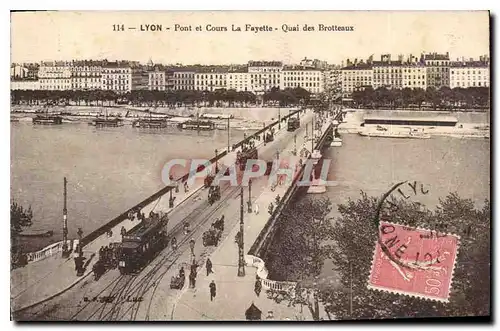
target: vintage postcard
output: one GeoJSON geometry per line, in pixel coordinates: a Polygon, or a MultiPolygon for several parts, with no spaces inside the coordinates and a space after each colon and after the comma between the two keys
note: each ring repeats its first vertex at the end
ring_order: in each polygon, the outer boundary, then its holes
{"type": "Polygon", "coordinates": [[[11,320],[21,321],[322,321],[467,317],[482,320],[490,320],[490,108],[490,15],[488,11],[274,11],[176,11],[30,11],[11,13],[10,114],[11,178],[11,320]]]}

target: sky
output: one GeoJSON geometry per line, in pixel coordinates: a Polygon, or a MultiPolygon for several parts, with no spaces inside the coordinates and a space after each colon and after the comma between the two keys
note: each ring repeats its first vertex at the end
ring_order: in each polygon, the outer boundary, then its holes
{"type": "Polygon", "coordinates": [[[51,11],[45,12],[11,12],[11,62],[35,62],[53,60],[107,59],[112,60],[120,59],[147,62],[150,58],[154,63],[213,64],[246,63],[250,60],[278,60],[287,63],[297,63],[305,57],[340,64],[348,58],[365,59],[374,53],[376,61],[382,54],[391,53],[395,59],[398,54],[419,55],[423,52],[449,53],[452,60],[460,57],[475,58],[489,53],[489,13],[485,11],[356,11],[246,11],[185,12],[181,11],[134,11],[130,12],[104,11],[51,11]],[[326,26],[346,27],[354,31],[319,31],[319,24],[326,26]],[[272,31],[245,31],[245,24],[255,27],[270,26],[272,31]],[[141,31],[146,25],[162,24],[162,31],[141,31]],[[207,25],[214,27],[226,27],[227,31],[207,31],[207,25]],[[191,31],[175,31],[175,24],[185,27],[191,27],[191,31]],[[283,25],[290,27],[298,26],[300,31],[283,31],[283,25]],[[313,31],[302,31],[305,24],[316,29],[313,31]],[[113,31],[113,24],[117,30],[122,24],[125,31],[113,31]],[[233,31],[232,25],[243,31],[233,31]],[[197,26],[203,31],[196,31],[197,26]]]}

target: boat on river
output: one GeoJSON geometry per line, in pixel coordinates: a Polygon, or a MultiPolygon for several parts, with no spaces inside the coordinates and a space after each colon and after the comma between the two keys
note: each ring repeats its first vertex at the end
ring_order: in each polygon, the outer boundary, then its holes
{"type": "Polygon", "coordinates": [[[189,120],[179,124],[179,128],[189,130],[198,130],[205,131],[214,130],[216,126],[214,122],[210,121],[196,120],[189,120]]]}
{"type": "Polygon", "coordinates": [[[431,135],[426,133],[422,130],[422,131],[415,129],[411,129],[407,131],[390,131],[383,127],[378,126],[376,130],[372,130],[366,129],[362,131],[358,131],[358,134],[365,137],[389,138],[393,138],[416,139],[427,139],[431,138],[431,135]]]}
{"type": "Polygon", "coordinates": [[[58,114],[52,114],[48,112],[48,108],[46,108],[46,110],[41,113],[37,114],[32,120],[33,124],[48,125],[57,125],[62,124],[63,118],[58,114]]]}
{"type": "Polygon", "coordinates": [[[116,127],[123,126],[123,120],[119,118],[97,118],[92,121],[88,124],[94,126],[99,127],[116,127]]]}
{"type": "Polygon", "coordinates": [[[28,230],[30,231],[26,231],[19,234],[19,236],[24,237],[49,237],[53,236],[54,232],[51,230],[46,230],[48,231],[42,230],[28,230]]]}

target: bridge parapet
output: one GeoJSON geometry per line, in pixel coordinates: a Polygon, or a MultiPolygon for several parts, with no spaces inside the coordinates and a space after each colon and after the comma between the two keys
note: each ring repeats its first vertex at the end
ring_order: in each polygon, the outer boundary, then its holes
{"type": "MultiPolygon", "coordinates": [[[[44,248],[38,251],[29,253],[26,253],[28,262],[36,262],[44,259],[54,255],[60,252],[62,252],[63,242],[64,241],[60,241],[47,246],[44,248]]],[[[68,247],[71,247],[71,240],[67,240],[67,243],[68,247]]]]}

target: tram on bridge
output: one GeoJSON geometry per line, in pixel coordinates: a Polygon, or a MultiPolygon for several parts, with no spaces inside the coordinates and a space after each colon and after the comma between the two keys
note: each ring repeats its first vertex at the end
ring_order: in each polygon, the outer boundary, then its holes
{"type": "Polygon", "coordinates": [[[139,271],[153,260],[159,252],[165,248],[168,244],[167,234],[165,230],[168,220],[166,215],[162,216],[153,213],[152,216],[144,220],[123,235],[121,244],[119,246],[119,259],[118,266],[121,274],[128,274],[135,273],[139,271]]]}
{"type": "Polygon", "coordinates": [[[236,163],[240,170],[242,170],[242,171],[246,169],[246,165],[248,160],[254,160],[258,159],[258,153],[257,149],[253,140],[250,140],[242,145],[242,150],[237,152],[236,161],[236,163]]]}

